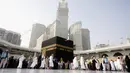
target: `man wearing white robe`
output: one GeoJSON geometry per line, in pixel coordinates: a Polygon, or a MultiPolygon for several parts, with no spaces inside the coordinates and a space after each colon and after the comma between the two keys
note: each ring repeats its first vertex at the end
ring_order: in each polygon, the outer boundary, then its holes
{"type": "Polygon", "coordinates": [[[53,53],[49,58],[49,67],[52,69],[54,67],[53,58],[53,53]]]}
{"type": "Polygon", "coordinates": [[[24,55],[20,55],[22,56],[19,58],[19,63],[17,67],[18,68],[22,68],[23,60],[25,59],[24,55]]]}
{"type": "Polygon", "coordinates": [[[96,59],[96,69],[99,70],[100,70],[100,65],[101,65],[98,59],[96,59]]]}
{"type": "Polygon", "coordinates": [[[76,55],[73,60],[73,69],[78,69],[79,66],[78,61],[76,55]]]}
{"type": "Polygon", "coordinates": [[[88,71],[88,64],[86,60],[85,62],[85,66],[88,71]]]}
{"type": "Polygon", "coordinates": [[[112,72],[113,71],[117,70],[115,69],[115,65],[113,61],[111,59],[110,63],[112,72]]]}
{"type": "Polygon", "coordinates": [[[86,69],[85,66],[85,64],[84,59],[81,55],[80,59],[80,63],[81,69],[85,70],[83,69],[86,69]]]}
{"type": "Polygon", "coordinates": [[[46,60],[44,55],[42,55],[42,59],[40,68],[45,68],[46,64],[46,60]]]}
{"type": "Polygon", "coordinates": [[[73,63],[72,61],[69,65],[70,70],[74,69],[73,68],[73,63]]]}
{"type": "Polygon", "coordinates": [[[121,64],[120,57],[118,57],[117,60],[117,66],[118,70],[122,70],[122,65],[121,64]]]}
{"type": "Polygon", "coordinates": [[[36,53],[35,53],[33,58],[33,62],[30,67],[33,68],[36,66],[37,62],[37,60],[36,53]]]}
{"type": "Polygon", "coordinates": [[[116,70],[118,70],[117,60],[115,60],[114,63],[116,70]]]}

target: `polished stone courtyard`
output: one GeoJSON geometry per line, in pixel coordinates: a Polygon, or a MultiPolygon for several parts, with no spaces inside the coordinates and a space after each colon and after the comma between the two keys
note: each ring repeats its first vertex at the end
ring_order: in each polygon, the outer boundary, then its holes
{"type": "Polygon", "coordinates": [[[80,70],[50,70],[36,69],[0,69],[0,73],[127,73],[129,72],[125,72],[113,71],[94,71],[80,70]]]}

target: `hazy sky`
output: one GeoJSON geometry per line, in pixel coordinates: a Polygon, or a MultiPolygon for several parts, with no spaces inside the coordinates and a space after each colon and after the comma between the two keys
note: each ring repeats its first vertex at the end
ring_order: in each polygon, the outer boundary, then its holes
{"type": "MultiPolygon", "coordinates": [[[[120,43],[121,40],[120,39],[122,36],[125,40],[126,36],[130,37],[130,0],[67,0],[69,9],[69,25],[73,24],[74,23],[77,21],[82,21],[83,24],[82,24],[84,28],[88,28],[90,30],[91,40],[91,45],[93,46],[97,44],[97,42],[102,43],[107,43],[109,39],[111,44],[116,44],[120,43]]],[[[28,46],[29,41],[30,31],[29,31],[34,23],[40,23],[46,25],[50,24],[51,23],[55,20],[58,3],[59,0],[0,0],[0,27],[10,30],[18,32],[22,34],[22,46],[28,46]]]]}

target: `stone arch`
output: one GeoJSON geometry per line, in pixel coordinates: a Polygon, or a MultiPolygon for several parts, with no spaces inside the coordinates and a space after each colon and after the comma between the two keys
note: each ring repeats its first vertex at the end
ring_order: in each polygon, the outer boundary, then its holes
{"type": "Polygon", "coordinates": [[[108,55],[106,54],[102,54],[101,57],[105,56],[108,57],[108,55]]]}
{"type": "Polygon", "coordinates": [[[112,56],[116,57],[119,56],[123,56],[123,54],[119,52],[117,52],[112,56]]]}

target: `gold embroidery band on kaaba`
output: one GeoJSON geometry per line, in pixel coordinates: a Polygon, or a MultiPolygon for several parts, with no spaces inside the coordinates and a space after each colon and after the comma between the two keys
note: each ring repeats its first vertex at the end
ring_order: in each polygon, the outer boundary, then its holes
{"type": "Polygon", "coordinates": [[[42,47],[42,51],[43,49],[47,49],[47,48],[49,49],[45,51],[57,49],[54,47],[60,47],[71,50],[74,50],[74,48],[69,47],[57,44],[52,44],[52,45],[44,47],[42,47]]]}

